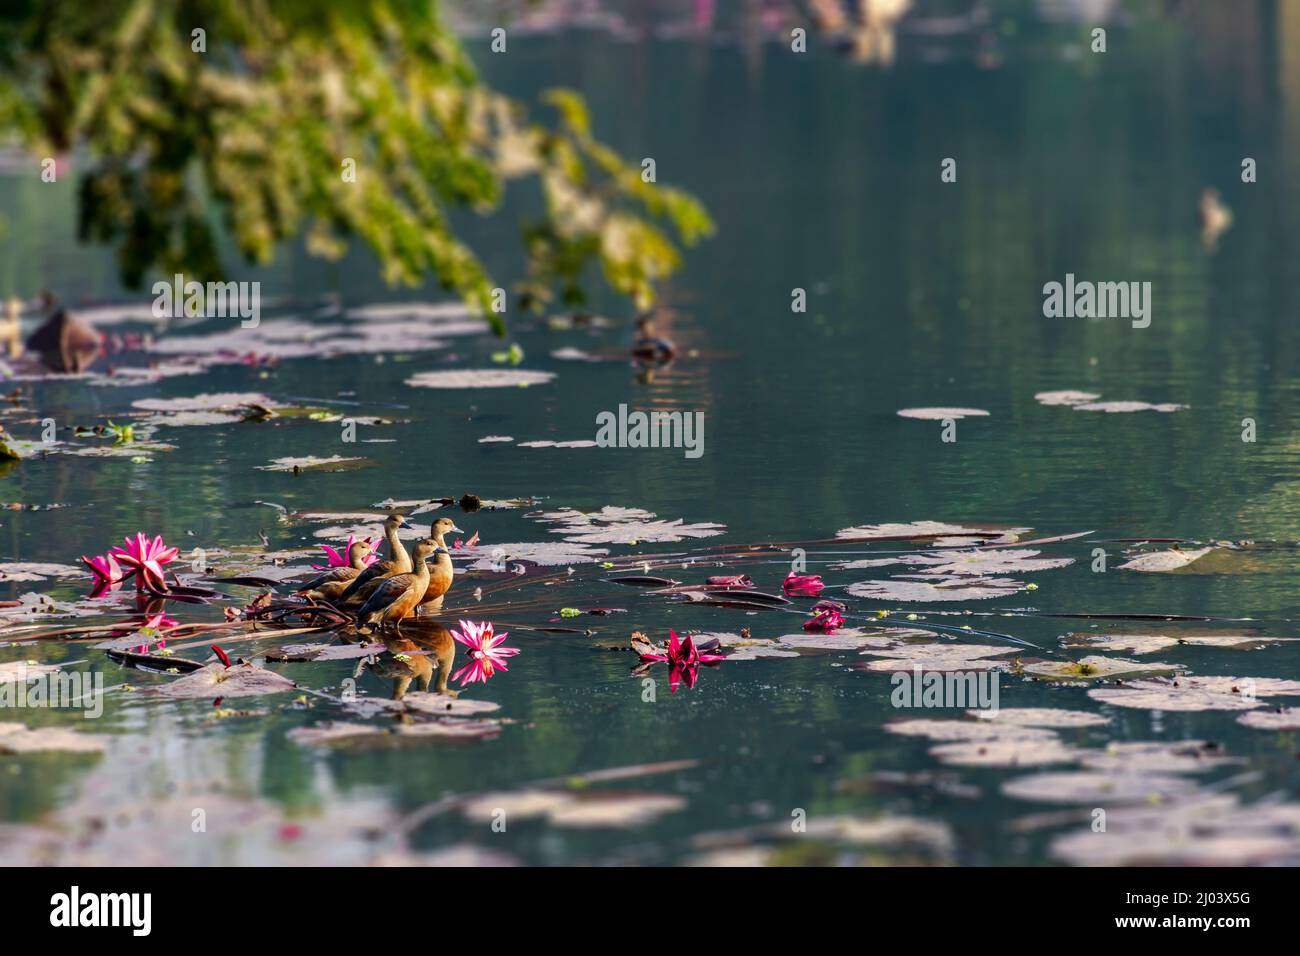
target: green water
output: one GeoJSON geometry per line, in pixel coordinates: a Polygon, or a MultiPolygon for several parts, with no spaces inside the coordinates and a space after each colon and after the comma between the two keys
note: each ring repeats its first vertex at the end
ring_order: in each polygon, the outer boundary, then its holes
{"type": "MultiPolygon", "coordinates": [[[[678,314],[667,330],[687,355],[646,383],[625,362],[557,362],[553,348],[622,349],[628,329],[558,333],[515,319],[526,367],[557,372],[556,381],[526,390],[432,391],[401,385],[416,370],[491,365],[489,337],[456,338],[443,352],[285,362],[267,373],[235,365],[142,387],[96,388],[73,382],[35,384],[29,417],[67,424],[123,414],[138,397],[257,391],[286,402],[344,397],[411,423],[361,431],[394,442],[341,446],[336,425],[299,420],[159,431],[179,448],[148,463],[63,456],[25,462],[0,477],[0,501],[70,506],[0,519],[0,558],[70,564],[142,527],[189,548],[255,545],[264,529],[274,550],[316,544],[310,522],[279,522],[264,500],[298,511],[362,511],[387,498],[539,496],[547,507],[641,507],[669,519],[726,524],[726,537],[612,550],[619,556],[736,544],[824,539],[849,526],[921,519],[1033,527],[1035,537],[1093,530],[1095,539],[1047,546],[1075,564],[1032,576],[1037,591],[938,608],[1039,645],[1052,658],[1067,631],[1108,630],[1095,621],[998,612],[1175,614],[1258,620],[1202,626],[1205,632],[1298,636],[1294,550],[1300,527],[1295,261],[1300,173],[1295,66],[1280,55],[1223,68],[1196,32],[1160,22],[1113,35],[1105,60],[1061,56],[1061,40],[1025,43],[997,70],[903,60],[891,71],[858,67],[826,50],[806,57],[680,40],[630,45],[585,32],[515,41],[507,58],[474,48],[487,80],[520,97],[560,83],[583,91],[602,137],[629,157],[653,156],[660,180],[688,187],[707,203],[719,226],[667,291],[678,314]],[[694,461],[671,449],[524,448],[477,443],[486,434],[561,441],[593,438],[595,414],[620,405],[704,412],[705,455],[694,461]],[[1081,279],[1152,282],[1152,325],[1042,317],[1042,285],[1072,272],[1081,279]],[[1267,541],[1170,575],[1118,571],[1120,537],[1267,541]],[[1190,407],[1174,414],[1089,414],[1036,403],[1034,393],[1059,388],[1190,407]],[[274,457],[363,453],[374,468],[297,476],[254,469],[274,457]],[[1205,185],[1217,186],[1236,219],[1212,254],[1201,245],[1195,203],[1205,185]],[[912,406],[967,406],[990,414],[957,422],[956,442],[941,441],[941,423],[897,417],[912,406]],[[1243,156],[1258,161],[1259,183],[1239,182],[1243,156]],[[958,182],[940,182],[942,158],[957,158],[958,182]],[[807,314],[790,312],[793,288],[808,290],[807,314]],[[1091,571],[1094,546],[1111,554],[1107,573],[1091,571]],[[1258,441],[1242,442],[1242,419],[1255,419],[1258,441]]],[[[470,844],[535,863],[681,862],[699,851],[697,834],[834,814],[913,816],[952,827],[951,862],[1050,863],[1046,842],[1060,827],[1020,834],[1014,820],[1057,807],[1001,797],[999,785],[1026,770],[945,768],[927,754],[927,740],[884,733],[887,719],[960,716],[958,711],[896,711],[886,676],[850,671],[856,652],[729,663],[702,671],[698,687],[644,703],[632,656],[598,648],[673,628],[777,636],[798,631],[798,617],[686,606],[606,583],[587,565],[547,596],[520,584],[521,609],[494,615],[499,627],[545,623],[560,606],[627,608],[626,615],[580,619],[596,636],[512,631],[511,671],[465,695],[499,702],[504,731],[491,741],[320,750],[286,740],[288,729],[342,716],[327,703],[295,710],[282,697],[231,702],[269,713],[213,721],[211,701],[168,702],[116,691],[98,722],[59,710],[2,717],[38,726],[71,726],[118,738],[107,758],[0,757],[0,822],[25,823],[86,799],[104,810],[227,796],[263,799],[303,827],[305,836],[267,846],[230,824],[214,842],[189,833],[189,815],[153,824],[159,843],[177,863],[360,860],[394,833],[392,820],[447,794],[500,790],[585,771],[658,761],[698,760],[698,766],[625,785],[685,797],[686,806],[645,826],[575,829],[522,819],[502,834],[451,811],[413,828],[408,845],[417,852],[470,844]],[[874,771],[944,771],[980,791],[980,798],[862,783],[874,771]]],[[[119,298],[111,254],[73,245],[73,186],[42,184],[34,177],[0,179],[0,292],[28,297],[52,287],[70,302],[119,298]]],[[[1247,802],[1297,789],[1294,735],[1246,729],[1229,713],[1165,713],[1107,707],[1109,726],[1062,733],[1069,743],[1208,738],[1245,763],[1201,782],[1254,772],[1229,788],[1247,802]]],[[[351,305],[390,298],[361,252],[331,268],[288,248],[274,268],[238,275],[297,302],[335,290],[351,305]]],[[[1202,674],[1296,678],[1297,644],[1256,650],[1180,647],[1150,655],[1202,674]]],[[[516,218],[535,198],[519,191],[493,222],[465,225],[496,275],[517,276],[516,218]]],[[[0,660],[80,661],[141,689],[167,679],[118,669],[85,643],[0,648],[0,660]]],[[[1085,691],[1002,675],[1001,706],[1100,709],[1085,691]]],[[[520,511],[452,512],[487,543],[559,539],[520,511]]],[[[338,687],[355,662],[270,665],[308,687],[338,687]]],[[[733,567],[775,591],[789,561],[774,556],[733,567]]],[[[811,568],[839,586],[889,572],[829,570],[830,557],[809,545],[811,568]]],[[[34,589],[81,594],[70,584],[0,583],[0,600],[34,589]]],[[[475,604],[464,581],[453,589],[448,617],[475,604]]],[[[178,620],[216,619],[213,609],[174,605],[178,620]]],[[[366,673],[360,692],[386,697],[389,683],[366,673]]],[[[5,427],[32,438],[20,415],[5,427]]],[[[850,598],[863,614],[886,605],[850,598]]]]}

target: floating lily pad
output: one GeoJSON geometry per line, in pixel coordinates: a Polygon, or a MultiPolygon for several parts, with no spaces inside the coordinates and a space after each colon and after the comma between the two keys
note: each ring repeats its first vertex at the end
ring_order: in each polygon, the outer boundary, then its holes
{"type": "Polygon", "coordinates": [[[1100,398],[1100,394],[1074,390],[1059,390],[1057,391],[1045,391],[1036,393],[1033,398],[1044,406],[1062,406],[1079,405],[1093,402],[1100,398]]]}
{"type": "Polygon", "coordinates": [[[999,725],[1029,727],[1056,728],[1073,728],[1098,726],[1110,723],[1110,718],[1096,713],[1055,708],[1003,708],[995,711],[987,710],[971,710],[966,713],[972,716],[999,725]]]}
{"type": "Polygon", "coordinates": [[[148,692],[155,695],[178,699],[190,699],[223,697],[227,698],[251,696],[283,692],[297,688],[295,683],[279,674],[247,663],[233,665],[228,668],[219,663],[212,664],[158,687],[149,688],[148,692]]]}
{"type": "Polygon", "coordinates": [[[1201,772],[1240,762],[1224,755],[1220,747],[1203,741],[1192,740],[1175,742],[1153,741],[1117,741],[1108,743],[1104,749],[1085,752],[1080,759],[1084,767],[1091,770],[1131,773],[1168,773],[1201,772]]]}
{"type": "Polygon", "coordinates": [[[990,414],[987,410],[957,407],[922,407],[898,410],[897,414],[901,417],[924,420],[955,420],[970,417],[985,417],[990,414]]]}
{"type": "Polygon", "coordinates": [[[231,410],[253,405],[265,407],[274,407],[275,403],[268,397],[260,393],[205,393],[194,396],[169,398],[146,398],[137,400],[132,403],[133,407],[147,411],[175,413],[189,412],[231,410]]]}
{"type": "Polygon", "coordinates": [[[1153,404],[1140,401],[1098,401],[1075,404],[1073,406],[1074,411],[1094,411],[1108,413],[1130,413],[1144,411],[1153,411],[1163,413],[1170,413],[1187,409],[1187,405],[1172,403],[1153,404]]]}
{"type": "Polygon", "coordinates": [[[558,791],[525,790],[509,793],[488,793],[466,801],[462,809],[468,819],[478,822],[493,822],[503,810],[508,820],[544,817],[553,825],[574,828],[619,828],[645,826],[666,814],[686,809],[686,799],[678,795],[615,791],[558,791]]]}
{"type": "Polygon", "coordinates": [[[845,570],[893,565],[902,565],[926,569],[928,573],[946,576],[1020,574],[1062,568],[1074,563],[1074,559],[1042,556],[1040,551],[1028,549],[976,549],[972,550],[949,550],[891,558],[867,559],[842,563],[838,567],[845,570]]]}
{"type": "Polygon", "coordinates": [[[1212,547],[1189,550],[1172,549],[1139,555],[1117,566],[1117,568],[1145,572],[1165,572],[1177,570],[1188,565],[1212,551],[1212,547]]]}
{"type": "Polygon", "coordinates": [[[1184,777],[1169,775],[1078,771],[1074,772],[1050,772],[1015,778],[1002,784],[1002,792],[1014,798],[1039,802],[1109,806],[1165,800],[1195,792],[1196,785],[1184,777]]]}
{"type": "Polygon", "coordinates": [[[1273,643],[1294,642],[1300,639],[1243,634],[1237,635],[1221,635],[1186,633],[1174,635],[1158,634],[1102,634],[1072,633],[1064,636],[1063,643],[1069,646],[1086,647],[1117,651],[1127,651],[1141,655],[1164,650],[1182,645],[1187,645],[1234,649],[1254,649],[1273,643]]]}
{"type": "Polygon", "coordinates": [[[836,533],[837,538],[852,540],[912,540],[956,535],[983,538],[1008,538],[1012,540],[1033,530],[1029,528],[1005,528],[987,525],[968,526],[931,521],[917,521],[908,523],[888,523],[875,525],[857,526],[840,530],[836,533]]]}
{"type": "Polygon", "coordinates": [[[28,681],[58,673],[60,669],[59,665],[32,663],[24,661],[0,662],[0,684],[19,683],[28,681]]]}
{"type": "Polygon", "coordinates": [[[1299,805],[1271,801],[1243,807],[1237,797],[1226,794],[1196,794],[1182,799],[1161,801],[1157,806],[1127,806],[1108,809],[1105,830],[1097,833],[1088,825],[1056,837],[1050,845],[1054,857],[1074,865],[1111,866],[1231,866],[1294,865],[1300,860],[1299,805]]]}
{"type": "Polygon", "coordinates": [[[333,471],[348,470],[369,464],[368,459],[361,457],[350,457],[334,455],[327,457],[310,456],[300,457],[287,457],[272,460],[270,464],[256,466],[258,470],[291,472],[300,471],[333,471]]]}
{"type": "Polygon", "coordinates": [[[463,389],[524,387],[548,383],[557,376],[552,372],[518,369],[464,369],[460,370],[443,370],[418,373],[406,379],[405,384],[409,386],[438,389],[463,389]]]}
{"type": "Polygon", "coordinates": [[[434,716],[463,717],[495,712],[500,709],[500,704],[492,701],[461,697],[457,697],[424,691],[410,691],[401,700],[407,709],[434,716]]]}
{"type": "Polygon", "coordinates": [[[31,562],[0,562],[0,581],[20,581],[24,582],[39,581],[55,578],[71,578],[82,577],[90,573],[83,567],[53,563],[31,562]]]}
{"type": "Polygon", "coordinates": [[[937,603],[1000,598],[1025,590],[1025,582],[996,577],[977,578],[957,577],[940,577],[933,581],[895,578],[854,583],[848,586],[847,593],[853,596],[885,602],[937,603]]]}
{"type": "Polygon", "coordinates": [[[1044,678],[1077,681],[1083,681],[1113,678],[1118,675],[1167,673],[1177,672],[1182,666],[1153,662],[1143,662],[1097,655],[1088,655],[1077,661],[1042,661],[1026,664],[1023,669],[1025,673],[1044,678]]]}
{"type": "Polygon", "coordinates": [[[1011,663],[1004,660],[987,660],[992,657],[1004,655],[1015,649],[1000,646],[959,643],[946,644],[909,644],[880,650],[868,649],[860,652],[867,655],[878,656],[885,659],[850,664],[850,669],[881,672],[911,671],[919,667],[923,672],[934,671],[943,672],[952,671],[1004,669],[1011,663]]]}
{"type": "Polygon", "coordinates": [[[1300,709],[1283,708],[1273,710],[1255,710],[1240,714],[1237,718],[1237,722],[1246,726],[1256,729],[1279,731],[1289,731],[1300,730],[1300,709]]]}
{"type": "Polygon", "coordinates": [[[492,435],[481,437],[477,442],[481,444],[504,443],[509,443],[514,441],[513,436],[492,435]]]}
{"type": "Polygon", "coordinates": [[[307,644],[287,645],[266,651],[263,656],[269,661],[278,662],[318,662],[364,658],[385,652],[385,645],[381,643],[365,643],[361,644],[307,644]]]}
{"type": "Polygon", "coordinates": [[[1162,711],[1225,711],[1254,709],[1261,706],[1260,702],[1244,693],[1234,684],[1213,683],[1207,684],[1196,682],[1194,678],[1182,677],[1176,679],[1158,679],[1134,681],[1119,687],[1094,688],[1088,691],[1090,697],[1103,703],[1119,706],[1162,711]]]}
{"type": "Polygon", "coordinates": [[[596,544],[625,544],[675,542],[690,538],[703,538],[724,534],[726,525],[711,523],[686,524],[683,519],[661,520],[653,513],[640,509],[606,506],[595,512],[581,512],[571,508],[567,508],[552,512],[534,512],[526,516],[546,523],[560,525],[551,529],[551,533],[562,535],[569,542],[596,544]]]}
{"type": "Polygon", "coordinates": [[[20,723],[0,723],[0,754],[24,754],[50,752],[101,753],[107,749],[106,738],[102,736],[85,734],[72,730],[56,727],[27,728],[20,723]]]}
{"type": "Polygon", "coordinates": [[[1046,741],[1059,739],[1055,733],[1049,729],[1011,724],[999,725],[994,722],[978,720],[923,718],[886,722],[882,728],[891,733],[907,736],[921,736],[936,741],[959,742],[986,742],[1000,740],[1027,740],[1046,741]]]}
{"type": "Polygon", "coordinates": [[[956,766],[1009,767],[1046,765],[1077,762],[1080,751],[1054,738],[1043,738],[1004,737],[990,740],[956,742],[939,745],[931,748],[928,753],[944,764],[956,766]]]}

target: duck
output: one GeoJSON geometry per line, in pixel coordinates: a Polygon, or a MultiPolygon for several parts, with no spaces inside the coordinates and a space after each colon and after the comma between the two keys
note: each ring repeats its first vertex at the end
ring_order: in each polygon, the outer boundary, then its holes
{"type": "Polygon", "coordinates": [[[439,546],[433,538],[424,538],[416,543],[413,556],[414,570],[393,575],[381,580],[357,613],[357,620],[362,626],[373,625],[383,626],[390,623],[399,626],[401,621],[413,613],[429,584],[430,568],[425,559],[439,546]]]}
{"type": "Polygon", "coordinates": [[[436,544],[429,582],[425,592],[418,604],[417,611],[426,607],[435,611],[442,609],[443,599],[453,583],[454,570],[444,538],[447,533],[466,533],[449,518],[443,517],[432,522],[430,537],[436,544]]]}
{"type": "Polygon", "coordinates": [[[319,600],[336,601],[350,583],[367,568],[366,559],[371,549],[367,541],[354,541],[347,551],[348,564],[332,568],[303,585],[296,593],[299,596],[319,600]]]}
{"type": "Polygon", "coordinates": [[[401,514],[391,513],[386,518],[384,524],[384,536],[388,546],[388,559],[378,561],[358,574],[338,597],[340,603],[361,603],[369,596],[376,581],[396,574],[409,572],[413,567],[410,556],[398,537],[398,529],[408,529],[412,527],[401,514]]]}
{"type": "Polygon", "coordinates": [[[672,361],[677,356],[677,348],[671,340],[655,334],[655,316],[653,312],[646,312],[636,318],[635,323],[637,336],[631,351],[634,358],[639,362],[655,365],[661,365],[672,361]]]}

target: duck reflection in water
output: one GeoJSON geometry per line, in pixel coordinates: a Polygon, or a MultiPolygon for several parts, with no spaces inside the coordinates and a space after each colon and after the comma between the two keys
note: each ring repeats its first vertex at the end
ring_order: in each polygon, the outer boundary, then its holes
{"type": "Polygon", "coordinates": [[[361,670],[370,669],[376,676],[393,680],[392,700],[402,700],[414,680],[419,691],[428,691],[437,671],[436,693],[455,698],[459,692],[448,688],[455,655],[456,644],[449,629],[435,620],[428,619],[409,623],[402,635],[381,635],[385,650],[369,662],[363,662],[361,670]]]}

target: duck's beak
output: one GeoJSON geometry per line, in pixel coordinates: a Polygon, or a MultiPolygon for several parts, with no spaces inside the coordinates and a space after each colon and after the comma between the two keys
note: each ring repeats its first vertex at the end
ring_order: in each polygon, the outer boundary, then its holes
{"type": "Polygon", "coordinates": [[[399,528],[404,529],[410,529],[414,527],[407,521],[403,520],[399,526],[399,528]]]}
{"type": "Polygon", "coordinates": [[[454,532],[463,534],[465,533],[462,529],[457,526],[453,525],[450,530],[454,532]]]}

